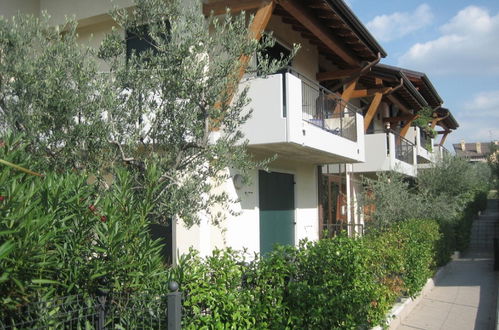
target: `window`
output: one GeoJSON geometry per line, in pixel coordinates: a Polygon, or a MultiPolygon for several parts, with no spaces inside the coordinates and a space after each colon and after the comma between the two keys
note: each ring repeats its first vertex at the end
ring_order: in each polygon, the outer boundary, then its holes
{"type": "MultiPolygon", "coordinates": [[[[126,56],[127,62],[134,51],[138,55],[136,56],[142,57],[144,52],[150,49],[153,53],[157,53],[156,46],[156,42],[150,34],[150,27],[148,24],[139,26],[126,30],[126,56]]],[[[170,30],[170,24],[166,20],[165,24],[168,31],[170,30]]],[[[161,36],[167,41],[169,37],[167,33],[161,36]]],[[[146,60],[148,58],[143,58],[146,60]]]]}
{"type": "MultiPolygon", "coordinates": [[[[291,50],[276,41],[274,45],[262,51],[262,55],[263,57],[268,56],[269,60],[271,61],[275,59],[276,60],[280,60],[282,56],[282,58],[286,58],[290,56],[291,54],[291,50]]],[[[282,73],[288,71],[286,70],[288,69],[284,68],[275,73],[282,73]]],[[[291,65],[291,63],[288,64],[291,65]]]]}

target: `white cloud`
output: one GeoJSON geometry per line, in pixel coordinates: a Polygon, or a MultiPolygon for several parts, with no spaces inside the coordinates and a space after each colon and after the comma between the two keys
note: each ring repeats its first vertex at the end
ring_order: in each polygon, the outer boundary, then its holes
{"type": "Polygon", "coordinates": [[[462,139],[463,139],[469,142],[482,141],[482,142],[499,139],[499,90],[492,91],[486,91],[475,94],[472,98],[471,101],[463,105],[463,109],[455,116],[460,126],[451,136],[455,144],[462,139]]]}
{"type": "Polygon", "coordinates": [[[499,13],[492,17],[487,10],[476,6],[468,6],[462,10],[447,23],[440,27],[441,35],[436,39],[423,43],[418,43],[414,45],[404,54],[399,59],[399,65],[435,74],[494,74],[499,73],[499,13]]]}
{"type": "Polygon", "coordinates": [[[475,94],[471,101],[466,104],[464,108],[467,110],[463,115],[467,116],[476,117],[484,117],[488,118],[492,120],[495,119],[495,123],[499,125],[499,90],[494,91],[488,91],[482,92],[475,94]]]}
{"type": "Polygon", "coordinates": [[[371,33],[378,39],[386,42],[397,39],[423,28],[431,23],[433,19],[433,15],[430,6],[426,4],[421,4],[412,12],[397,12],[387,15],[383,15],[377,16],[372,20],[366,24],[371,33]]]}

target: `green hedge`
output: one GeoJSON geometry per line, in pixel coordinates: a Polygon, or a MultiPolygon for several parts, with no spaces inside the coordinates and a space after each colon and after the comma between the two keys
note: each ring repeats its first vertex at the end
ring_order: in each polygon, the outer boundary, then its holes
{"type": "MultiPolygon", "coordinates": [[[[114,183],[108,190],[87,184],[85,173],[72,172],[59,174],[49,173],[43,178],[28,175],[3,166],[0,172],[0,321],[13,317],[18,320],[23,317],[23,305],[76,294],[89,298],[103,288],[128,298],[139,297],[144,294],[163,295],[171,278],[179,282],[183,296],[183,326],[187,329],[292,329],[351,329],[366,328],[383,323],[386,313],[400,295],[414,296],[420,291],[437,264],[444,263],[457,247],[466,247],[472,219],[478,210],[484,208],[484,195],[477,193],[457,224],[440,225],[430,220],[406,220],[358,239],[340,236],[315,242],[303,242],[297,247],[280,247],[264,258],[230,250],[216,251],[210,257],[202,258],[194,252],[181,257],[178,267],[166,268],[159,257],[160,243],[151,239],[148,231],[150,203],[153,198],[136,198],[133,187],[133,179],[123,170],[116,170],[114,183]]],[[[34,164],[18,141],[5,141],[0,148],[0,158],[27,167],[34,164]]],[[[119,315],[124,319],[135,316],[133,311],[125,309],[119,315]]],[[[45,310],[44,316],[55,311],[45,310]]]]}
{"type": "Polygon", "coordinates": [[[229,328],[240,329],[283,329],[287,328],[308,329],[351,329],[366,328],[383,323],[387,313],[399,295],[416,295],[424,285],[434,269],[437,243],[440,237],[437,223],[429,220],[409,220],[382,232],[372,233],[362,238],[351,238],[343,236],[312,242],[303,242],[297,247],[280,247],[262,259],[257,256],[248,263],[244,255],[231,250],[215,251],[212,256],[202,259],[194,252],[182,257],[179,266],[173,270],[172,278],[177,280],[184,295],[184,327],[190,329],[204,328],[209,329],[229,328]]]}

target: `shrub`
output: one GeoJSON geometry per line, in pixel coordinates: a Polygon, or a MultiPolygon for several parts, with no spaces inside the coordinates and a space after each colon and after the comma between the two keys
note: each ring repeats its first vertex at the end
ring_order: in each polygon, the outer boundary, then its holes
{"type": "Polygon", "coordinates": [[[340,236],[315,242],[301,242],[298,247],[283,246],[261,259],[256,255],[249,263],[245,255],[231,250],[217,251],[204,259],[194,252],[182,257],[178,266],[171,275],[177,280],[184,295],[184,313],[183,326],[190,329],[205,328],[269,329],[306,328],[330,329],[334,328],[353,329],[370,327],[384,322],[386,314],[396,299],[403,294],[416,295],[433,273],[436,241],[440,238],[436,221],[422,220],[410,220],[380,231],[373,232],[362,238],[352,238],[340,236]]]}
{"type": "MultiPolygon", "coordinates": [[[[87,175],[78,172],[62,173],[48,173],[42,178],[18,172],[9,167],[1,166],[0,171],[0,194],[2,198],[0,205],[0,319],[21,316],[24,306],[42,301],[50,301],[64,296],[75,295],[90,297],[105,289],[114,294],[129,297],[150,292],[165,292],[166,271],[159,254],[160,244],[150,238],[148,230],[148,212],[151,203],[146,199],[136,199],[132,187],[133,182],[126,171],[116,170],[114,184],[106,191],[97,188],[97,184],[87,184],[87,175]]],[[[19,139],[7,138],[0,150],[0,158],[29,168],[33,164],[19,139]]]]}
{"type": "Polygon", "coordinates": [[[185,329],[198,329],[202,328],[211,329],[231,328],[244,329],[253,329],[255,322],[251,309],[253,299],[251,291],[243,287],[242,281],[245,264],[242,255],[230,250],[215,250],[212,255],[202,259],[195,250],[180,258],[178,267],[174,272],[173,278],[178,281],[180,290],[184,296],[183,305],[184,309],[182,322],[185,329]]]}
{"type": "Polygon", "coordinates": [[[347,328],[368,327],[372,322],[377,323],[384,317],[385,305],[379,304],[378,299],[380,288],[370,271],[369,252],[362,239],[355,239],[341,236],[330,239],[326,239],[315,242],[302,243],[296,262],[297,272],[289,284],[289,292],[285,300],[291,312],[293,327],[302,329],[307,328],[347,328]]]}
{"type": "Polygon", "coordinates": [[[438,222],[431,220],[412,220],[399,223],[398,228],[402,242],[402,246],[404,265],[404,271],[402,278],[407,295],[414,296],[423,288],[428,278],[432,276],[435,265],[435,254],[438,240],[440,239],[438,222]]]}

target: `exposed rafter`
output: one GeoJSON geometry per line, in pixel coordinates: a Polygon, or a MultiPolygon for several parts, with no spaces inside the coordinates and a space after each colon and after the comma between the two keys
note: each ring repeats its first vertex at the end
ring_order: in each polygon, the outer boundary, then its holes
{"type": "MultiPolygon", "coordinates": [[[[275,5],[273,2],[264,2],[260,1],[261,5],[255,15],[251,25],[249,27],[249,37],[259,41],[262,37],[262,33],[265,29],[270,21],[275,5]]],[[[246,70],[248,64],[250,60],[250,56],[242,56],[240,60],[243,65],[239,76],[239,80],[242,78],[246,70]]]]}
{"type": "Polygon", "coordinates": [[[360,98],[369,97],[374,95],[378,93],[384,94],[388,93],[392,91],[392,87],[380,87],[378,88],[366,89],[356,90],[352,92],[351,98],[360,98]]]}
{"type": "Polygon", "coordinates": [[[347,78],[353,75],[358,74],[363,70],[359,68],[355,69],[349,69],[341,70],[326,72],[321,72],[316,75],[317,80],[320,81],[325,81],[341,79],[347,78]]]}
{"type": "Polygon", "coordinates": [[[408,114],[411,114],[412,116],[412,113],[409,108],[408,108],[399,101],[395,96],[391,95],[387,95],[387,98],[394,104],[398,107],[398,109],[408,114]]]}
{"type": "MultiPolygon", "coordinates": [[[[257,11],[251,24],[249,27],[249,33],[248,37],[256,40],[260,40],[262,36],[262,33],[267,26],[271,18],[275,6],[274,2],[268,2],[267,4],[263,4],[257,11]]],[[[228,103],[231,102],[235,92],[237,88],[237,85],[245,74],[248,65],[251,58],[247,55],[241,55],[239,59],[240,66],[235,85],[227,85],[228,95],[228,103]]],[[[214,121],[212,129],[215,131],[219,129],[217,121],[214,121]]],[[[214,106],[221,107],[223,104],[219,103],[214,106]]]]}
{"type": "Polygon", "coordinates": [[[374,61],[370,62],[362,68],[331,71],[329,72],[321,72],[316,75],[317,81],[323,81],[334,80],[353,77],[356,78],[366,74],[371,71],[371,68],[379,62],[381,58],[381,54],[378,53],[378,58],[374,61]]]}
{"type": "Polygon", "coordinates": [[[334,86],[334,87],[330,90],[335,91],[340,88],[344,85],[349,83],[352,81],[357,80],[364,74],[368,73],[374,65],[376,65],[381,59],[381,53],[378,53],[378,55],[377,59],[371,62],[368,62],[361,70],[356,73],[352,74],[351,76],[347,77],[347,79],[334,86]]]}
{"type": "Polygon", "coordinates": [[[407,116],[402,116],[386,118],[383,119],[383,122],[397,123],[403,121],[410,120],[414,117],[411,115],[405,115],[407,116]]]}
{"type": "Polygon", "coordinates": [[[225,14],[228,7],[231,13],[235,13],[244,10],[249,10],[259,8],[271,2],[271,0],[223,0],[219,1],[205,3],[203,5],[203,14],[208,17],[210,14],[217,15],[225,14]]]}
{"type": "Polygon", "coordinates": [[[451,130],[446,130],[443,135],[439,144],[440,146],[444,146],[443,145],[445,142],[448,135],[448,134],[452,132],[451,130]]]}
{"type": "Polygon", "coordinates": [[[275,1],[312,33],[332,51],[348,64],[352,66],[359,66],[359,60],[348,51],[340,41],[322,24],[297,0],[277,0],[275,1]]]}

